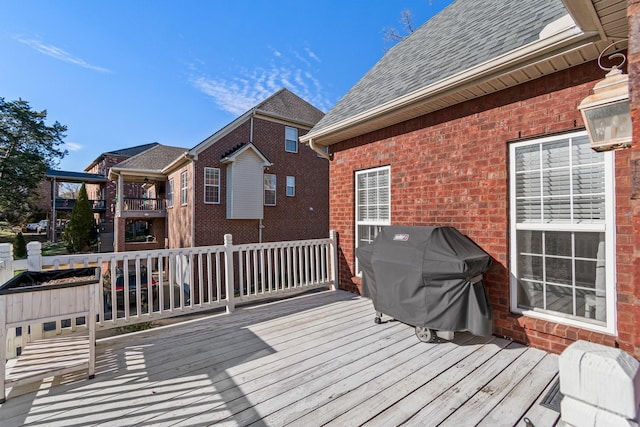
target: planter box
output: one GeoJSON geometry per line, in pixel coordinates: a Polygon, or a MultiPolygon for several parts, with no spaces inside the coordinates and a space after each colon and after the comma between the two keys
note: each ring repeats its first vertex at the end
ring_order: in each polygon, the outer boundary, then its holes
{"type": "Polygon", "coordinates": [[[99,300],[99,268],[85,268],[42,272],[23,272],[0,286],[0,360],[6,360],[6,343],[7,331],[12,328],[22,327],[24,344],[21,356],[7,364],[0,362],[0,403],[5,401],[5,387],[20,385],[41,380],[45,378],[79,370],[87,369],[89,377],[93,377],[95,370],[95,335],[96,305],[99,300]],[[87,333],[29,342],[25,342],[30,325],[39,325],[43,323],[83,316],[86,320],[87,333]]]}

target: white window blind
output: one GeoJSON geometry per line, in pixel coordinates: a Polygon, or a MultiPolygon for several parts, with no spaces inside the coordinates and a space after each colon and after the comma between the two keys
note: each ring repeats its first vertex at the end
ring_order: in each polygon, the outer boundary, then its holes
{"type": "Polygon", "coordinates": [[[608,331],[613,330],[614,261],[612,155],[591,150],[586,132],[512,144],[511,149],[512,273],[512,310],[540,314],[554,320],[578,325],[582,323],[608,331]]]}
{"type": "MultiPolygon", "coordinates": [[[[356,172],[356,247],[373,242],[382,227],[390,224],[391,203],[390,182],[390,167],[383,167],[356,172]]],[[[360,269],[356,259],[356,270],[359,275],[360,269]]]]}

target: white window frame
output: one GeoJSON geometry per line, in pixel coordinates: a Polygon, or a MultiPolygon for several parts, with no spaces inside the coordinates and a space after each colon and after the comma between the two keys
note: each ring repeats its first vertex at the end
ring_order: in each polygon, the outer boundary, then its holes
{"type": "Polygon", "coordinates": [[[289,197],[294,197],[295,195],[295,177],[293,176],[286,176],[286,196],[289,197]]]}
{"type": "Polygon", "coordinates": [[[187,171],[182,171],[180,175],[181,185],[181,205],[187,205],[188,201],[188,175],[187,171]]]}
{"type": "Polygon", "coordinates": [[[285,150],[286,152],[297,153],[298,151],[298,129],[293,127],[285,126],[285,150]],[[288,138],[288,131],[294,131],[296,136],[292,139],[288,138]],[[289,146],[288,148],[288,143],[292,141],[294,145],[294,147],[292,150],[289,146]]]}
{"type": "Polygon", "coordinates": [[[167,201],[166,203],[168,208],[172,208],[174,205],[174,179],[170,178],[167,183],[167,193],[166,198],[167,196],[167,201]]]}
{"type": "Polygon", "coordinates": [[[277,204],[277,176],[274,174],[264,174],[265,179],[268,176],[273,177],[273,189],[267,189],[266,186],[266,180],[265,182],[263,178],[264,184],[264,192],[263,190],[264,204],[266,206],[276,206],[277,204]],[[267,191],[273,191],[273,200],[274,200],[273,204],[271,204],[267,203],[267,196],[266,198],[267,191]]]}
{"type": "MultiPolygon", "coordinates": [[[[355,172],[354,180],[355,194],[354,200],[355,214],[354,223],[355,221],[355,239],[354,246],[357,250],[360,240],[360,235],[359,226],[365,226],[382,227],[391,225],[391,166],[383,166],[374,168],[361,170],[355,172]],[[360,189],[358,185],[358,177],[363,174],[376,173],[381,171],[387,171],[388,175],[388,181],[387,198],[389,205],[389,219],[367,220],[362,221],[358,220],[359,209],[358,200],[358,193],[360,189]]],[[[356,275],[361,277],[361,270],[356,256],[356,275]]]]}
{"type": "Polygon", "coordinates": [[[585,131],[566,134],[514,143],[510,145],[510,163],[509,167],[510,187],[510,262],[510,307],[512,312],[553,322],[609,334],[616,334],[616,295],[615,212],[614,155],[612,151],[604,153],[604,169],[605,221],[600,223],[517,223],[516,186],[516,151],[519,147],[587,136],[585,131]],[[605,234],[605,266],[606,270],[605,277],[606,284],[605,293],[606,320],[603,326],[602,322],[593,323],[588,319],[582,319],[572,316],[535,309],[518,308],[518,248],[516,234],[519,230],[570,232],[600,232],[605,234]]]}
{"type": "Polygon", "coordinates": [[[203,198],[205,204],[220,204],[221,171],[220,168],[206,167],[204,169],[204,191],[203,198]],[[207,200],[208,190],[211,186],[214,192],[213,193],[215,200],[207,200]],[[217,184],[208,183],[212,179],[217,180],[217,184]],[[208,176],[209,173],[213,173],[213,177],[208,176]]]}

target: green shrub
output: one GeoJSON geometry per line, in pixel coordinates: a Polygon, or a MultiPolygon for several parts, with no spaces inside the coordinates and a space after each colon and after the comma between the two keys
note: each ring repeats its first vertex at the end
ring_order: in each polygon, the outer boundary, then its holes
{"type": "Polygon", "coordinates": [[[21,259],[26,257],[27,255],[26,242],[22,232],[18,232],[13,242],[13,255],[15,259],[21,259]]]}

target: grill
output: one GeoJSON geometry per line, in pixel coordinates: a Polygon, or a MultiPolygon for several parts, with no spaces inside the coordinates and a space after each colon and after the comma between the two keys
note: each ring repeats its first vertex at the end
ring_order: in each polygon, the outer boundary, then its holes
{"type": "Polygon", "coordinates": [[[454,331],[467,331],[475,335],[485,336],[492,334],[492,313],[483,282],[483,275],[491,265],[491,257],[470,239],[452,227],[387,226],[383,228],[371,244],[359,247],[356,253],[362,272],[362,295],[372,300],[376,312],[375,323],[381,323],[383,314],[414,327],[419,340],[427,342],[434,341],[437,337],[452,339],[454,331]]]}

